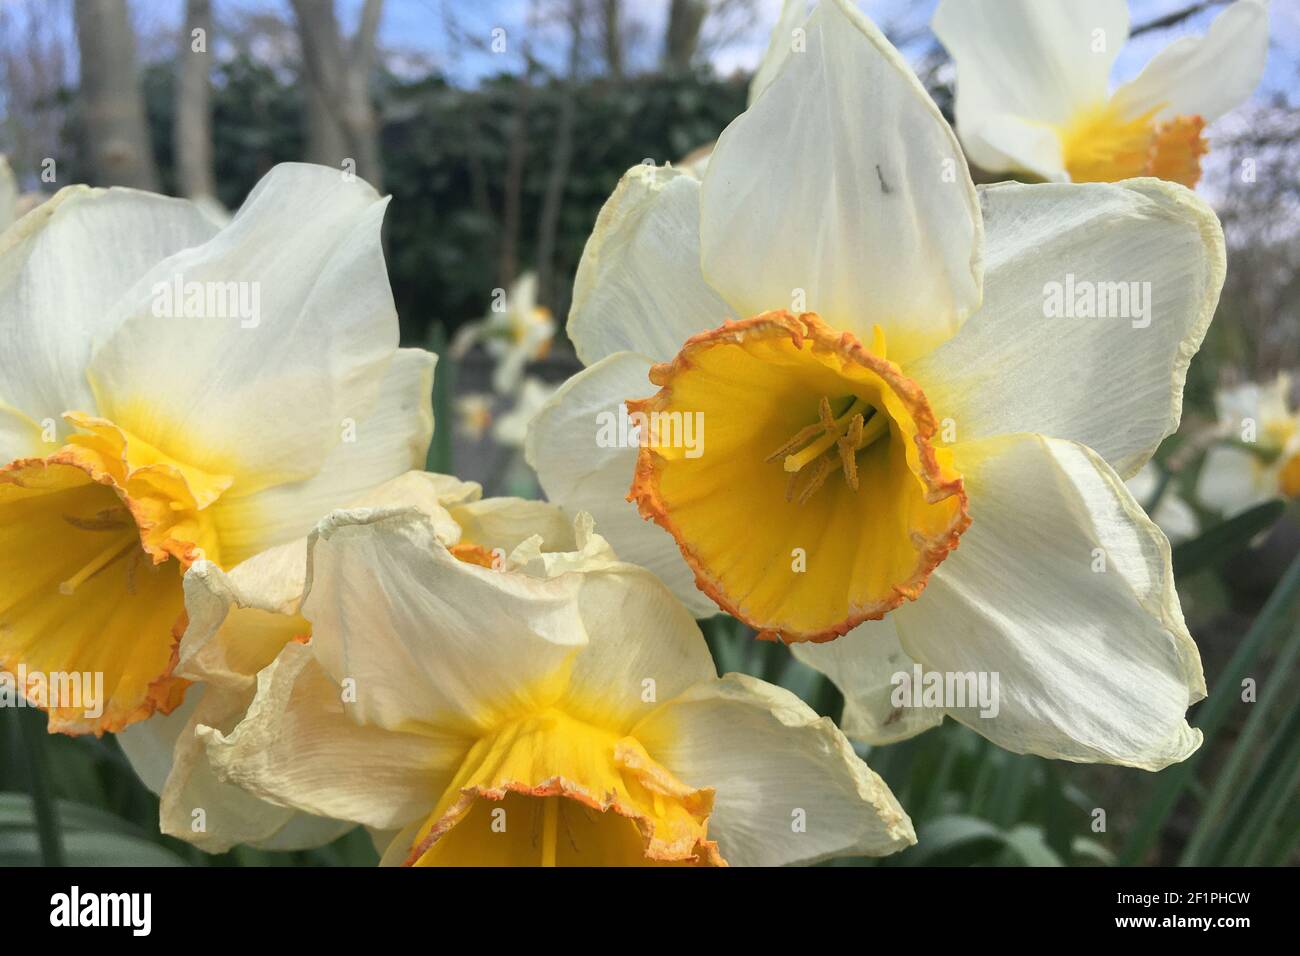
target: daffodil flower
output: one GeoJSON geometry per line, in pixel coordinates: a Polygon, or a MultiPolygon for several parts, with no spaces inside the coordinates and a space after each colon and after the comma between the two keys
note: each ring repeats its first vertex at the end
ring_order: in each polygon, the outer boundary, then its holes
{"type": "Polygon", "coordinates": [[[290,643],[260,676],[248,716],[231,731],[200,727],[213,766],[226,780],[279,805],[389,831],[383,862],[413,865],[769,865],[812,862],[839,855],[886,855],[916,842],[910,821],[879,778],[854,754],[846,738],[789,692],[742,675],[717,678],[706,644],[690,615],[652,574],[618,561],[584,514],[575,523],[574,551],[546,553],[540,535],[521,543],[497,571],[455,558],[426,514],[408,510],[336,512],[311,537],[308,584],[302,612],[313,628],[309,643],[290,643]]]}
{"type": "Polygon", "coordinates": [[[50,730],[74,733],[114,731],[180,703],[187,682],[174,673],[176,636],[184,626],[182,572],[200,558],[226,568],[306,533],[325,512],[422,463],[432,429],[430,397],[434,355],[397,348],[398,326],[378,236],[386,203],[366,184],[327,168],[289,165],[268,172],[229,226],[219,230],[190,203],[124,189],[66,188],[0,235],[0,462],[0,592],[0,668],[28,676],[27,695],[49,710],[50,730]],[[31,677],[103,674],[102,714],[49,696],[31,677]]]}
{"type": "Polygon", "coordinates": [[[492,409],[495,399],[492,393],[471,393],[457,397],[454,403],[457,433],[471,441],[477,442],[483,439],[493,421],[492,409]]]}
{"type": "Polygon", "coordinates": [[[956,125],[971,162],[991,172],[1020,171],[1052,181],[1111,182],[1148,175],[1194,187],[1201,177],[1201,160],[1208,150],[1204,127],[1250,98],[1263,73],[1268,48],[1268,10],[1262,0],[1238,0],[1217,16],[1204,37],[1181,37],[1157,54],[1136,78],[1109,91],[1110,71],[1130,32],[1127,0],[940,0],[932,28],[956,63],[956,125]]]}
{"type": "MultiPolygon", "coordinates": [[[[621,557],[654,570],[700,614],[713,602],[761,631],[789,642],[835,641],[800,654],[829,672],[831,654],[858,662],[877,632],[895,629],[911,657],[937,672],[1000,672],[1002,702],[996,718],[957,708],[958,717],[1010,750],[1155,767],[1186,756],[1200,740],[1183,715],[1205,693],[1198,653],[1185,628],[1173,584],[1168,543],[1123,485],[1178,425],[1185,371],[1211,320],[1225,272],[1222,233],[1212,212],[1185,188],[1149,178],[1118,184],[1005,184],[975,192],[955,137],[895,50],[849,3],[819,4],[806,24],[806,52],[792,54],[752,107],[723,132],[702,184],[671,169],[633,168],[603,209],[579,267],[568,332],[587,368],[566,383],[532,424],[526,450],[550,499],[571,511],[589,511],[621,557]],[[1129,307],[1097,306],[1096,289],[1133,292],[1129,307]]],[[[850,674],[839,683],[850,701],[856,695],[850,674]]]]}
{"type": "Polygon", "coordinates": [[[556,329],[550,310],[537,304],[537,278],[531,271],[520,276],[505,293],[501,302],[495,302],[484,319],[462,326],[453,347],[453,355],[462,356],[476,343],[482,343],[497,364],[493,374],[493,387],[498,393],[507,394],[514,392],[528,362],[541,360],[548,352],[556,329]]]}
{"type": "Polygon", "coordinates": [[[1300,500],[1300,410],[1291,404],[1291,377],[1285,373],[1266,384],[1248,383],[1220,390],[1216,395],[1220,434],[1225,442],[1211,448],[1207,453],[1198,477],[1197,496],[1203,504],[1230,516],[1273,498],[1300,500]]]}
{"type": "MultiPolygon", "coordinates": [[[[255,693],[257,673],[270,664],[289,642],[310,640],[312,627],[300,612],[307,570],[307,540],[305,536],[247,559],[227,573],[209,562],[197,562],[185,576],[188,625],[179,644],[175,674],[193,682],[183,705],[166,717],[138,723],[117,736],[124,751],[143,781],[160,796],[160,830],[215,853],[243,843],[270,849],[301,849],[329,842],[355,824],[296,812],[259,799],[215,777],[196,729],[206,725],[228,733],[242,720],[255,693]]],[[[348,503],[350,508],[415,508],[430,519],[437,541],[463,560],[502,570],[510,569],[509,556],[519,544],[537,535],[541,552],[574,550],[573,527],[555,507],[539,502],[505,498],[481,499],[481,486],[443,475],[409,472],[348,503]]]]}

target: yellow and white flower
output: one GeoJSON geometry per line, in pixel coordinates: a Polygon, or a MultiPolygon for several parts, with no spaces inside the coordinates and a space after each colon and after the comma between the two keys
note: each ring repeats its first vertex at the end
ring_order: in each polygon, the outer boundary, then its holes
{"type": "MultiPolygon", "coordinates": [[[[200,725],[228,732],[242,720],[255,693],[257,676],[290,642],[310,640],[312,627],[300,612],[307,571],[307,536],[249,558],[226,573],[211,563],[197,562],[185,576],[188,625],[179,645],[176,675],[194,681],[182,706],[170,715],[131,726],[117,738],[143,782],[160,795],[160,824],[162,832],[188,841],[210,852],[222,852],[239,843],[274,849],[297,849],[327,843],[355,824],[299,813],[264,801],[218,779],[208,763],[203,742],[195,734],[200,725]]],[[[436,540],[463,560],[501,569],[510,568],[509,555],[524,541],[535,536],[543,552],[574,550],[571,524],[552,505],[516,499],[481,499],[481,486],[442,475],[410,472],[349,503],[354,508],[414,508],[430,518],[436,540]]]]}
{"type": "Polygon", "coordinates": [[[34,674],[102,673],[105,699],[99,716],[48,699],[38,683],[28,683],[27,695],[50,711],[50,730],[74,733],[114,731],[180,703],[187,682],[174,673],[176,636],[184,626],[182,572],[200,558],[226,568],[306,533],[321,515],[423,462],[432,429],[430,393],[435,356],[420,350],[397,349],[398,325],[379,240],[385,202],[366,184],[323,167],[285,165],[264,176],[231,224],[219,230],[191,203],[125,189],[66,188],[0,235],[0,463],[0,563],[0,668],[34,674]]]}
{"type": "Polygon", "coordinates": [[[752,107],[723,132],[702,184],[671,169],[633,168],[602,211],[579,268],[568,332],[587,368],[569,381],[533,422],[526,450],[550,499],[572,511],[589,511],[622,558],[653,569],[699,614],[715,603],[769,635],[791,642],[825,641],[858,629],[823,648],[803,645],[800,656],[832,674],[852,702],[857,669],[835,669],[832,656],[858,661],[895,631],[908,654],[931,670],[1001,672],[1002,704],[996,719],[957,709],[954,714],[1009,750],[1154,767],[1183,758],[1200,743],[1184,712],[1205,693],[1199,657],[1181,618],[1166,540],[1123,486],[1179,422],[1184,375],[1213,315],[1224,273],[1223,236],[1213,213],[1186,188],[1152,179],[1106,184],[999,185],[976,192],[953,134],[898,53],[850,3],[820,3],[805,25],[807,51],[791,55],[752,107]],[[1096,317],[1095,287],[1138,283],[1141,315],[1096,317]],[[1048,302],[1066,286],[1094,291],[1092,317],[1054,316],[1048,302]],[[634,415],[646,426],[644,448],[604,424],[634,415]]]}
{"type": "Polygon", "coordinates": [[[1211,448],[1207,453],[1198,478],[1197,496],[1203,504],[1230,516],[1272,499],[1300,500],[1300,409],[1291,405],[1291,377],[1285,373],[1266,384],[1248,383],[1219,391],[1216,395],[1220,434],[1225,442],[1211,448]]]}
{"type": "Polygon", "coordinates": [[[233,730],[199,726],[213,766],[227,781],[279,806],[354,822],[388,833],[383,862],[412,865],[768,865],[811,862],[839,855],[886,855],[916,842],[911,823],[881,780],[855,755],[845,736],[789,692],[742,675],[718,678],[703,638],[690,615],[651,573],[618,561],[584,515],[576,521],[572,551],[547,554],[540,536],[522,542],[497,571],[454,557],[428,515],[408,510],[338,512],[323,521],[311,539],[304,616],[312,625],[309,643],[289,642],[271,666],[261,672],[248,714],[233,730]]]}
{"type": "Polygon", "coordinates": [[[493,422],[492,409],[496,399],[492,393],[471,393],[456,397],[454,404],[457,433],[469,440],[475,442],[481,441],[487,433],[493,422]]]}
{"type": "Polygon", "coordinates": [[[1020,171],[1052,181],[1111,182],[1148,175],[1194,187],[1201,177],[1201,158],[1208,150],[1203,128],[1250,98],[1263,73],[1268,48],[1268,10],[1263,0],[1236,0],[1215,19],[1204,37],[1181,37],[1156,55],[1136,78],[1110,92],[1108,82],[1112,67],[1130,32],[1127,0],[941,0],[931,25],[956,64],[956,125],[971,162],[992,172],[1020,171]]]}
{"type": "Polygon", "coordinates": [[[501,302],[494,301],[492,307],[482,320],[464,325],[459,332],[453,347],[453,354],[460,358],[475,344],[482,343],[497,364],[493,374],[493,389],[507,395],[516,389],[527,363],[543,359],[549,351],[555,330],[555,324],[550,310],[537,304],[537,278],[530,272],[520,276],[505,293],[501,302]]]}

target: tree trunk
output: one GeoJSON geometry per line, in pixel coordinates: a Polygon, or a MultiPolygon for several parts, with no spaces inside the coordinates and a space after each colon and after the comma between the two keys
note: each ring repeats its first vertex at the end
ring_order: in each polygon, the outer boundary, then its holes
{"type": "Polygon", "coordinates": [[[624,77],[624,62],[622,41],[621,0],[601,0],[603,14],[602,21],[602,39],[606,64],[609,74],[617,80],[624,77]]]}
{"type": "Polygon", "coordinates": [[[133,35],[126,0],[79,0],[73,5],[80,60],[80,90],[85,117],[85,133],[90,180],[99,185],[121,185],[156,191],[159,184],[151,146],[143,96],[136,72],[133,35]]]}
{"type": "Polygon", "coordinates": [[[303,57],[303,80],[306,91],[308,122],[308,160],[338,167],[348,160],[355,162],[357,174],[377,188],[383,189],[378,126],[369,97],[369,75],[373,63],[376,37],[382,10],[382,0],[366,0],[362,10],[360,25],[349,50],[345,46],[336,18],[333,0],[291,0],[296,15],[303,57]]]}
{"type": "Polygon", "coordinates": [[[665,37],[663,60],[665,68],[671,72],[684,72],[689,68],[698,46],[701,30],[708,11],[708,0],[671,0],[668,22],[665,37]]]}
{"type": "Polygon", "coordinates": [[[561,88],[560,115],[549,175],[539,220],[539,234],[537,254],[538,290],[539,301],[557,311],[558,303],[554,287],[554,260],[559,221],[573,150],[574,127],[576,120],[576,89],[581,58],[583,10],[583,0],[570,0],[567,21],[570,33],[570,44],[567,73],[561,88]]]}
{"type": "Polygon", "coordinates": [[[185,18],[182,28],[179,56],[180,60],[175,112],[174,143],[180,194],[193,199],[216,197],[213,158],[210,83],[212,37],[212,13],[210,0],[187,0],[185,18]]]}

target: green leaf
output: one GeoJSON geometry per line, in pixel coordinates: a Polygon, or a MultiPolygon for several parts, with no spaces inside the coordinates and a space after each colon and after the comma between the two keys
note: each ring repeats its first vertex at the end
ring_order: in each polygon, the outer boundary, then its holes
{"type": "MultiPolygon", "coordinates": [[[[182,866],[184,861],[143,834],[130,824],[104,811],[67,801],[57,801],[56,812],[61,828],[61,840],[64,859],[70,866],[182,866]]],[[[0,866],[42,866],[46,860],[31,798],[24,794],[0,793],[0,866]]]]}
{"type": "Polygon", "coordinates": [[[1159,772],[1154,793],[1140,814],[1120,857],[1120,865],[1133,865],[1140,862],[1155,843],[1161,830],[1184,791],[1193,780],[1193,773],[1201,757],[1210,750],[1213,739],[1229,714],[1234,703],[1239,703],[1240,683],[1283,622],[1293,621],[1300,598],[1300,556],[1288,568],[1223,671],[1213,683],[1209,697],[1199,705],[1192,720],[1205,736],[1202,746],[1186,760],[1159,772]]]}
{"type": "Polygon", "coordinates": [[[1027,824],[1020,824],[1008,831],[1004,837],[1008,851],[1003,855],[1011,858],[1008,862],[1013,864],[1020,863],[1027,866],[1038,867],[1059,867],[1064,866],[1062,859],[1047,843],[1043,830],[1039,827],[1027,824]]]}
{"type": "Polygon", "coordinates": [[[1183,865],[1210,865],[1216,861],[1213,854],[1229,840],[1229,834],[1223,819],[1233,804],[1239,805],[1243,794],[1249,790],[1248,782],[1265,769],[1257,747],[1263,729],[1276,722],[1271,719],[1278,705],[1285,701],[1292,702],[1292,711],[1285,723],[1295,723],[1300,707],[1287,685],[1300,657],[1300,627],[1296,627],[1272,666],[1268,678],[1263,681],[1259,701],[1250,707],[1249,716],[1227,759],[1215,776],[1213,787],[1204,803],[1196,828],[1189,839],[1179,862],[1183,865]],[[1246,765],[1254,757],[1253,770],[1246,765]]]}
{"type": "Polygon", "coordinates": [[[1099,841],[1086,837],[1076,837],[1071,844],[1071,855],[1072,859],[1083,865],[1096,864],[1107,866],[1113,865],[1115,861],[1115,855],[1099,841]]]}
{"type": "Polygon", "coordinates": [[[991,862],[1006,845],[1005,834],[987,821],[964,815],[951,815],[935,819],[918,827],[918,845],[902,854],[902,863],[915,866],[929,865],[964,866],[991,862]]]}
{"type": "Polygon", "coordinates": [[[1214,526],[1195,538],[1181,543],[1172,549],[1174,575],[1179,579],[1208,567],[1218,566],[1244,549],[1255,536],[1271,527],[1283,513],[1286,504],[1280,500],[1273,500],[1256,506],[1214,526]]]}

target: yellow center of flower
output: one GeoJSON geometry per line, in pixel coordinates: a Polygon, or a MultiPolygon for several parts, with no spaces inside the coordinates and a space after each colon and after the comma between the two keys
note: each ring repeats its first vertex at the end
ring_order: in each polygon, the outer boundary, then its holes
{"type": "Polygon", "coordinates": [[[66,417],[83,430],[50,457],[17,460],[0,469],[0,669],[23,676],[27,697],[49,711],[51,728],[72,733],[116,731],[158,709],[169,712],[182,698],[185,683],[170,676],[174,643],[185,616],[180,573],[201,556],[217,558],[216,534],[202,510],[229,485],[229,478],[208,475],[174,461],[105,420],[73,413],[66,417]]]}
{"type": "Polygon", "coordinates": [[[583,722],[554,707],[503,722],[495,731],[477,741],[411,845],[406,863],[418,866],[721,865],[716,845],[706,838],[706,821],[712,807],[712,790],[689,788],[656,763],[635,739],[583,722]]]}
{"type": "Polygon", "coordinates": [[[828,640],[917,596],[969,522],[962,480],[952,467],[950,452],[936,444],[938,424],[921,389],[887,358],[881,334],[867,350],[851,334],[834,332],[815,315],[770,312],[693,337],[673,362],[654,367],[650,380],[662,388],[652,398],[628,402],[629,411],[643,414],[650,439],[641,447],[631,495],[642,513],[673,534],[696,575],[696,584],[724,608],[769,635],[788,641],[828,640]],[[664,442],[664,436],[685,433],[675,425],[689,415],[700,422],[696,443],[664,442]]]}
{"type": "Polygon", "coordinates": [[[1113,103],[1102,103],[1080,111],[1058,129],[1065,166],[1073,182],[1113,182],[1141,176],[1152,176],[1194,187],[1201,176],[1200,162],[1208,147],[1202,134],[1205,121],[1199,116],[1180,116],[1157,123],[1153,118],[1158,109],[1134,117],[1125,115],[1113,103]]]}

